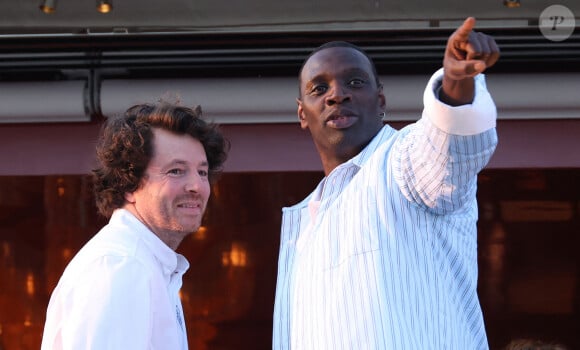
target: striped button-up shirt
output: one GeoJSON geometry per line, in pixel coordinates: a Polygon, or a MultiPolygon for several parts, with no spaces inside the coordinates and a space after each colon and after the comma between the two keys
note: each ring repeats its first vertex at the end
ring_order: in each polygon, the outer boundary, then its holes
{"type": "Polygon", "coordinates": [[[274,317],[273,349],[436,349],[488,349],[483,318],[477,295],[477,213],[476,193],[477,173],[488,163],[498,141],[495,129],[496,111],[482,75],[476,77],[476,94],[473,104],[456,107],[447,106],[437,99],[434,92],[440,83],[442,73],[441,69],[431,79],[424,93],[424,111],[420,120],[398,131],[386,125],[361,153],[332,171],[305,200],[295,206],[283,209],[283,216],[274,317]]]}

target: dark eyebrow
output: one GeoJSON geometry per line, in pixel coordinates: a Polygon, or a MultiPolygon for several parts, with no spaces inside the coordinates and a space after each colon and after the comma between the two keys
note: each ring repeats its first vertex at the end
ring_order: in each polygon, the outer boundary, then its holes
{"type": "Polygon", "coordinates": [[[308,89],[314,85],[326,80],[322,75],[318,75],[314,77],[313,78],[306,81],[305,84],[306,89],[308,89]]]}
{"type": "MultiPolygon", "coordinates": [[[[340,72],[340,75],[362,75],[367,78],[371,79],[371,75],[365,70],[358,67],[350,67],[352,68],[347,68],[340,72]]],[[[322,80],[326,80],[328,74],[324,73],[321,73],[314,76],[305,82],[308,87],[308,84],[312,82],[316,82],[322,80]]]]}
{"type": "MultiPolygon", "coordinates": [[[[179,159],[173,159],[168,165],[164,167],[164,169],[168,169],[174,166],[180,165],[181,166],[187,166],[187,161],[186,161],[179,159]]],[[[205,166],[209,167],[209,162],[206,160],[202,161],[202,162],[195,165],[196,167],[199,166],[205,166]]]]}
{"type": "MultiPolygon", "coordinates": [[[[343,75],[358,75],[362,76],[366,79],[375,80],[373,73],[369,74],[365,69],[355,66],[354,67],[350,67],[343,70],[340,74],[343,75]]],[[[304,83],[304,87],[305,91],[304,92],[308,91],[314,85],[322,81],[326,81],[328,74],[323,72],[318,74],[305,81],[300,76],[300,81],[304,83]]],[[[299,86],[299,98],[301,92],[302,94],[301,86],[299,86]]],[[[375,84],[379,85],[379,81],[377,79],[375,84]]]]}
{"type": "Polygon", "coordinates": [[[362,75],[365,77],[370,79],[371,77],[367,71],[363,69],[356,67],[348,69],[346,69],[343,73],[348,75],[352,75],[354,74],[358,75],[362,75]]]}

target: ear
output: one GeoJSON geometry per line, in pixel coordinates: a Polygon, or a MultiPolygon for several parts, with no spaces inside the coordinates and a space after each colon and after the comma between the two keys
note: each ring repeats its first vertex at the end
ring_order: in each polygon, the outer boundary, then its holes
{"type": "Polygon", "coordinates": [[[381,82],[378,87],[378,94],[379,106],[380,110],[379,113],[383,113],[386,109],[386,96],[384,95],[383,86],[381,82]]]}
{"type": "Polygon", "coordinates": [[[126,192],[124,195],[126,202],[133,204],[137,201],[136,200],[133,192],[126,192]]]}
{"type": "Polygon", "coordinates": [[[302,102],[298,97],[296,100],[298,106],[297,109],[297,113],[300,123],[302,129],[306,129],[309,127],[308,126],[304,113],[302,102]]]}

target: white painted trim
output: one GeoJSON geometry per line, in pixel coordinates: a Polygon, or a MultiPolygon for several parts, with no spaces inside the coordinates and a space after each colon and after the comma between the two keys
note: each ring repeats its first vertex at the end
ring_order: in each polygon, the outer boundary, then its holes
{"type": "MultiPolygon", "coordinates": [[[[145,102],[156,102],[160,97],[179,98],[184,105],[201,105],[205,116],[209,119],[222,124],[285,123],[297,122],[295,101],[298,91],[297,78],[216,78],[212,79],[136,80],[106,80],[101,83],[101,112],[106,116],[122,113],[130,105],[145,102]]],[[[544,74],[487,74],[487,85],[498,107],[498,119],[561,119],[580,118],[580,74],[548,73],[544,74]]],[[[387,121],[414,121],[422,114],[422,93],[430,76],[406,75],[404,76],[381,76],[387,100],[387,121]]]]}
{"type": "Polygon", "coordinates": [[[38,82],[0,82],[0,123],[35,123],[58,122],[87,122],[91,120],[87,112],[86,105],[86,80],[71,80],[70,81],[38,82]]]}
{"type": "MultiPolygon", "coordinates": [[[[222,124],[294,123],[298,120],[296,114],[297,78],[240,78],[128,80],[112,79],[103,80],[100,85],[100,94],[93,98],[105,117],[123,113],[130,105],[146,102],[154,102],[163,97],[171,100],[177,98],[184,105],[201,105],[206,118],[222,124]]],[[[580,119],[580,73],[546,73],[542,74],[487,74],[487,85],[498,107],[498,119],[580,119]]],[[[86,80],[39,82],[0,82],[0,123],[86,122],[90,120],[87,111],[88,98],[86,80]]],[[[387,121],[414,121],[422,114],[422,94],[430,76],[424,75],[381,76],[387,101],[387,121]]]]}

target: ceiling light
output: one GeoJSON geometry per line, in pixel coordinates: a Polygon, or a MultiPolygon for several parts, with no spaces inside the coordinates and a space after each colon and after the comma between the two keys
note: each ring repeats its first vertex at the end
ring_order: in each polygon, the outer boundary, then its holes
{"type": "Polygon", "coordinates": [[[101,13],[108,13],[111,11],[112,11],[113,6],[112,4],[112,0],[97,0],[97,11],[101,13]]]}
{"type": "Polygon", "coordinates": [[[508,7],[509,8],[515,8],[520,7],[521,3],[520,4],[520,0],[504,0],[503,2],[504,6],[508,7]]]}
{"type": "Polygon", "coordinates": [[[56,0],[44,0],[40,6],[39,7],[42,12],[48,14],[54,13],[56,10],[56,0]]]}

